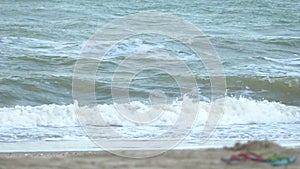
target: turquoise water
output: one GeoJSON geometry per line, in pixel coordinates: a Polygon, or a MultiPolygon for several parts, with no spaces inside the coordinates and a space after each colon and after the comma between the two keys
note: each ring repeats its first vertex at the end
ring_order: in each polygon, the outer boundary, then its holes
{"type": "MultiPolygon", "coordinates": [[[[250,96],[258,99],[264,97],[269,100],[281,101],[287,104],[299,106],[299,64],[300,60],[299,51],[299,1],[274,2],[268,1],[228,1],[224,2],[214,1],[185,2],[177,1],[166,2],[160,1],[145,1],[137,3],[133,1],[122,3],[111,1],[96,2],[92,1],[75,1],[71,3],[60,1],[1,1],[0,36],[1,72],[1,106],[54,104],[68,104],[72,103],[71,90],[71,82],[74,65],[84,42],[105,24],[118,17],[143,11],[167,12],[183,18],[193,23],[207,35],[215,47],[221,58],[228,78],[228,89],[234,93],[242,93],[247,87],[256,93],[250,96]]],[[[99,99],[105,99],[106,91],[110,86],[99,82],[103,87],[99,90],[99,99]]],[[[199,77],[199,83],[208,82],[199,77]]],[[[143,41],[134,45],[143,45],[143,41]]]]}
{"type": "MultiPolygon", "coordinates": [[[[130,1],[123,2],[113,1],[82,1],[76,0],[71,2],[63,1],[0,1],[0,96],[0,144],[9,144],[62,141],[69,140],[80,142],[83,137],[86,141],[85,133],[73,131],[80,130],[73,108],[72,87],[72,81],[74,66],[86,41],[100,28],[114,19],[139,12],[165,12],[182,18],[190,22],[200,29],[209,39],[220,57],[226,77],[228,101],[222,125],[228,125],[235,129],[238,134],[231,137],[230,141],[247,140],[245,133],[254,133],[262,129],[274,131],[275,135],[263,133],[255,135],[250,139],[268,139],[275,140],[279,137],[280,143],[284,144],[289,141],[298,143],[299,133],[300,107],[300,15],[299,11],[300,5],[297,0],[279,1],[196,1],[144,1],[140,2],[130,1]],[[252,129],[249,125],[254,123],[261,127],[252,129]],[[241,123],[248,130],[239,130],[241,123]],[[287,136],[286,132],[292,129],[293,133],[287,136]]],[[[107,115],[112,112],[111,81],[115,67],[128,55],[132,54],[136,49],[162,45],[168,46],[168,50],[182,58],[195,73],[199,89],[200,104],[210,103],[210,80],[205,71],[205,67],[192,59],[193,55],[188,51],[173,44],[151,44],[147,38],[138,37],[132,37],[130,44],[119,44],[106,61],[100,64],[95,88],[97,101],[107,115]]],[[[130,94],[132,101],[138,101],[137,107],[148,107],[146,103],[149,93],[154,87],[163,91],[168,97],[169,104],[181,97],[179,87],[175,85],[174,79],[165,73],[158,71],[145,71],[134,80],[130,89],[130,94]]],[[[183,147],[200,147],[193,143],[198,138],[192,135],[190,143],[186,142],[183,147]]],[[[122,124],[130,136],[133,126],[122,124]]],[[[135,64],[144,64],[148,61],[142,58],[135,64]]],[[[146,129],[150,132],[164,128],[146,129]]],[[[222,136],[216,135],[215,139],[222,139],[222,136]]],[[[119,126],[119,122],[111,123],[119,126]]]]}

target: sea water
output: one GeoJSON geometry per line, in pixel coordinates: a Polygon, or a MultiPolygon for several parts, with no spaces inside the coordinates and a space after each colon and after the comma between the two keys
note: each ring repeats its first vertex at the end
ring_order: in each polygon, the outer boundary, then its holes
{"type": "MultiPolygon", "coordinates": [[[[201,140],[201,135],[210,112],[209,105],[216,100],[211,100],[211,82],[204,65],[195,60],[195,54],[180,45],[161,41],[158,36],[135,36],[117,44],[99,66],[95,83],[97,107],[108,124],[95,127],[108,139],[114,139],[105,133],[112,130],[127,138],[151,138],[169,130],[179,117],[182,103],[182,94],[174,79],[165,72],[158,70],[146,70],[136,76],[130,87],[130,104],[142,113],[149,109],[149,94],[154,89],[159,89],[168,97],[161,116],[152,123],[145,125],[136,124],[118,116],[111,92],[111,80],[118,65],[128,56],[140,49],[147,50],[158,48],[164,48],[178,56],[193,72],[199,87],[197,105],[198,115],[183,140],[173,148],[180,149],[214,148],[231,145],[238,141],[243,142],[251,140],[270,140],[287,147],[300,147],[300,123],[300,39],[299,34],[300,26],[299,1],[289,0],[284,2],[266,1],[199,1],[195,2],[183,1],[145,1],[141,2],[129,1],[124,2],[114,1],[82,1],[76,0],[71,3],[64,1],[29,1],[0,1],[0,8],[0,95],[0,151],[6,152],[17,151],[69,151],[102,150],[90,138],[78,120],[72,93],[72,81],[75,64],[85,43],[97,30],[116,19],[139,12],[163,12],[177,16],[193,24],[207,36],[219,55],[226,77],[226,94],[224,98],[224,108],[216,126],[204,143],[201,140]],[[158,43],[153,43],[152,39],[157,39],[158,43]]],[[[131,67],[147,64],[149,58],[140,57],[131,67]]],[[[122,145],[114,149],[140,149],[140,147],[122,145]]],[[[184,72],[173,72],[180,76],[185,76],[184,72]]]]}

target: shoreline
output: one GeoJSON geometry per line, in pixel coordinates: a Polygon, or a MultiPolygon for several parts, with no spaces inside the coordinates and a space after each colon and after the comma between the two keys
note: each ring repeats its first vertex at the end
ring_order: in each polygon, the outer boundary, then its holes
{"type": "MultiPolygon", "coordinates": [[[[174,169],[187,168],[212,169],[237,169],[241,168],[245,169],[256,168],[267,169],[271,168],[282,169],[298,169],[300,165],[300,160],[297,159],[295,163],[283,166],[274,167],[267,163],[248,161],[238,161],[231,164],[227,164],[221,161],[221,158],[228,158],[232,155],[242,152],[269,153],[276,153],[288,156],[294,156],[299,159],[300,155],[300,148],[291,149],[287,149],[270,142],[259,142],[257,141],[244,144],[236,144],[234,147],[218,149],[181,150],[171,150],[157,156],[148,158],[135,159],[117,156],[105,151],[91,152],[80,152],[76,151],[72,152],[46,152],[24,153],[0,153],[0,168],[7,169],[13,168],[17,169],[26,168],[37,168],[41,169],[60,168],[80,169],[87,168],[163,168],[170,168],[174,169]]],[[[140,151],[134,150],[136,151],[119,151],[117,152],[135,156],[142,155],[153,152],[152,150],[140,151]]]]}

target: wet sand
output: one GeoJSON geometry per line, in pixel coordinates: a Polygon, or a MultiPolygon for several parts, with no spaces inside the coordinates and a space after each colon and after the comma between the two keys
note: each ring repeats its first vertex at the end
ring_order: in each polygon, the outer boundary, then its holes
{"type": "MultiPolygon", "coordinates": [[[[286,149],[269,142],[253,142],[243,145],[237,145],[231,148],[196,150],[171,150],[155,157],[138,159],[134,159],[117,156],[107,152],[79,152],[35,153],[4,153],[0,154],[0,169],[54,169],[88,169],[97,168],[101,169],[137,168],[143,169],[154,168],[191,169],[195,168],[200,169],[258,169],[256,168],[265,169],[275,168],[278,169],[300,169],[300,162],[299,158],[295,163],[285,166],[274,167],[266,163],[247,161],[235,162],[231,164],[226,164],[219,159],[222,157],[229,158],[231,154],[236,154],[240,152],[245,152],[249,151],[257,153],[261,153],[263,152],[267,154],[278,153],[282,155],[300,157],[300,149],[286,149]]],[[[135,156],[151,153],[151,151],[122,151],[122,153],[135,156]]]]}

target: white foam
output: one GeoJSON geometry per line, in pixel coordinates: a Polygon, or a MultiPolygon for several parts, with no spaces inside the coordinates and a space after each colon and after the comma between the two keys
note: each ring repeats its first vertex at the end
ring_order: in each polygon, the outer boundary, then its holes
{"type": "Polygon", "coordinates": [[[260,101],[251,100],[246,98],[238,98],[240,99],[234,98],[227,98],[225,105],[225,111],[224,115],[222,119],[222,123],[229,124],[234,124],[257,123],[274,123],[276,122],[287,123],[300,122],[300,111],[299,107],[292,106],[288,106],[277,102],[270,102],[266,100],[260,101]]]}
{"type": "Polygon", "coordinates": [[[1,108],[0,111],[0,127],[25,127],[48,126],[53,126],[57,127],[68,126],[73,126],[77,124],[77,121],[76,116],[74,112],[74,106],[72,105],[56,105],[52,104],[52,105],[31,106],[16,106],[13,108],[1,108]]]}
{"type": "MultiPolygon", "coordinates": [[[[260,123],[289,123],[300,122],[300,107],[290,106],[275,102],[263,101],[258,101],[245,98],[238,98],[226,97],[224,104],[224,112],[222,118],[219,120],[220,124],[237,124],[260,123]]],[[[25,127],[48,126],[58,127],[71,126],[78,126],[77,116],[74,111],[74,105],[53,105],[29,106],[16,106],[12,108],[0,108],[0,127],[25,127]]],[[[151,126],[162,125],[173,125],[180,116],[181,108],[181,102],[173,102],[175,103],[163,106],[162,112],[160,116],[150,123],[151,126]]],[[[102,104],[97,107],[100,111],[103,118],[108,124],[113,125],[133,126],[138,124],[128,120],[118,113],[113,105],[109,104],[102,104]]],[[[199,102],[198,105],[199,114],[197,122],[199,124],[204,124],[206,121],[211,107],[209,102],[199,102]]],[[[139,113],[146,112],[149,108],[149,106],[138,101],[135,101],[130,103],[139,113]]]]}

